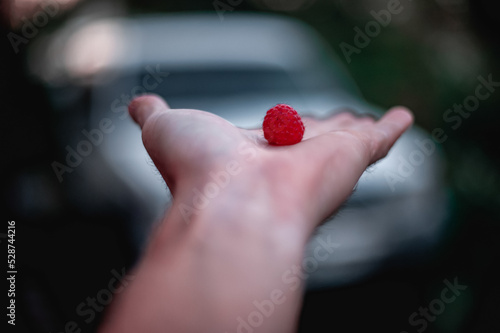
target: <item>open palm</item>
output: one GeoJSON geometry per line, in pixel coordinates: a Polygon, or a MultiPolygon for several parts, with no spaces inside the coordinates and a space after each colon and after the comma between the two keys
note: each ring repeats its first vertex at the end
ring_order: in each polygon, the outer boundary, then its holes
{"type": "Polygon", "coordinates": [[[131,115],[142,128],[145,147],[173,193],[175,199],[180,189],[188,191],[195,186],[200,186],[209,181],[208,175],[224,169],[229,161],[236,161],[242,172],[233,178],[235,182],[244,177],[258,177],[265,182],[270,190],[276,192],[276,197],[290,207],[291,215],[313,221],[311,227],[329,215],[348,196],[366,167],[384,156],[399,137],[412,124],[412,115],[402,107],[394,108],[377,121],[370,117],[359,118],[349,113],[341,113],[324,120],[304,118],[306,130],[303,141],[293,146],[270,146],[265,139],[261,129],[248,130],[236,127],[227,121],[211,113],[187,109],[171,109],[161,98],[154,96],[143,96],[133,101],[130,108],[131,115]]]}

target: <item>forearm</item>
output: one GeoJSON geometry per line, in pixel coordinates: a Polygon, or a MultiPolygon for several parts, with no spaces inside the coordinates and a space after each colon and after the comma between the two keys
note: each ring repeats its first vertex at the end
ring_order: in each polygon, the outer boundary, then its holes
{"type": "Polygon", "coordinates": [[[163,332],[166,326],[172,332],[236,332],[239,326],[247,324],[256,332],[292,332],[296,324],[289,318],[297,318],[302,294],[302,279],[287,281],[283,275],[300,266],[303,248],[307,237],[294,221],[288,221],[273,207],[274,203],[267,200],[265,184],[259,184],[251,177],[248,184],[238,179],[210,200],[206,206],[196,208],[193,204],[196,192],[190,191],[177,195],[163,222],[155,233],[141,264],[136,270],[134,282],[114,306],[104,332],[163,332]],[[186,215],[186,205],[197,210],[186,215]]]}

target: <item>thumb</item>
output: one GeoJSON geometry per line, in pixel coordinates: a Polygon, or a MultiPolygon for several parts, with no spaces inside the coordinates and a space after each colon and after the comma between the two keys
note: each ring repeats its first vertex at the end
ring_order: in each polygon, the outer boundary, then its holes
{"type": "Polygon", "coordinates": [[[174,155],[170,145],[168,146],[169,140],[165,138],[169,131],[163,131],[161,126],[149,126],[157,123],[156,120],[160,118],[161,114],[167,112],[171,109],[162,97],[152,94],[148,94],[133,99],[128,106],[129,113],[133,120],[141,127],[142,133],[143,144],[156,167],[173,193],[174,187],[173,178],[171,174],[174,169],[175,163],[172,162],[174,155]],[[158,128],[161,130],[156,131],[158,128]]]}
{"type": "Polygon", "coordinates": [[[132,100],[128,107],[129,113],[134,121],[142,128],[148,119],[156,113],[169,109],[168,104],[159,96],[151,94],[140,96],[132,100]]]}

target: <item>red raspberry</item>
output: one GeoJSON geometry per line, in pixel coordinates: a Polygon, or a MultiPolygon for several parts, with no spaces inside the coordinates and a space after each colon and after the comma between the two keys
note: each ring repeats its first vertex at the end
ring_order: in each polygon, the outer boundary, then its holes
{"type": "Polygon", "coordinates": [[[291,107],[285,104],[279,104],[268,110],[264,119],[263,124],[264,138],[272,145],[292,145],[301,141],[305,130],[303,123],[299,114],[291,107]]]}

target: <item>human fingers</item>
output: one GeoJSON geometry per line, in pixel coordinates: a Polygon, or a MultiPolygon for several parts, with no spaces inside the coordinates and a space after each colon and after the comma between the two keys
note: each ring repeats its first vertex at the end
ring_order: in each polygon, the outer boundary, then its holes
{"type": "Polygon", "coordinates": [[[162,111],[169,110],[170,108],[163,98],[159,96],[151,94],[143,95],[134,99],[129,105],[129,113],[134,121],[142,128],[148,119],[155,114],[162,111]]]}
{"type": "Polygon", "coordinates": [[[384,114],[384,116],[374,124],[368,132],[369,136],[371,150],[372,163],[385,156],[397,140],[406,130],[410,128],[413,123],[414,119],[413,115],[409,109],[401,106],[397,106],[392,108],[384,114]]]}
{"type": "Polygon", "coordinates": [[[379,121],[369,118],[350,118],[350,116],[341,116],[342,129],[327,131],[320,135],[307,139],[291,148],[295,153],[297,161],[314,161],[314,164],[308,163],[306,170],[313,170],[313,179],[317,180],[318,188],[322,189],[321,195],[317,195],[317,206],[324,209],[318,209],[319,213],[324,212],[318,217],[323,218],[328,215],[330,207],[337,207],[349,194],[357,181],[368,165],[386,155],[390,148],[402,134],[406,130],[410,127],[413,121],[413,117],[410,111],[402,107],[391,108],[379,121]]]}

